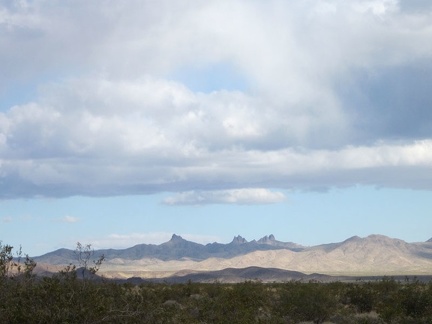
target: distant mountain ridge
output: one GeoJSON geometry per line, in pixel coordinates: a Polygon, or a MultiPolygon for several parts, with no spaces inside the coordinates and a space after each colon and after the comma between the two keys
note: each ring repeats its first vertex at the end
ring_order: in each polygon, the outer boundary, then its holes
{"type": "MultiPolygon", "coordinates": [[[[184,239],[179,235],[173,234],[170,240],[159,245],[149,244],[139,244],[129,248],[123,249],[102,249],[94,251],[98,255],[104,254],[107,260],[118,258],[130,260],[139,260],[145,258],[154,258],[165,261],[182,259],[203,260],[213,257],[218,258],[230,258],[256,251],[261,251],[279,249],[286,249],[294,251],[301,251],[306,247],[293,243],[276,241],[274,235],[266,236],[257,241],[254,240],[249,242],[238,234],[229,244],[211,243],[205,245],[189,241],[184,239]]],[[[37,262],[41,262],[53,264],[68,264],[76,258],[73,250],[64,249],[60,249],[34,258],[37,262]]]]}
{"type": "MultiPolygon", "coordinates": [[[[306,247],[290,242],[280,242],[272,235],[266,236],[258,240],[249,241],[238,235],[229,244],[211,243],[204,245],[186,240],[179,236],[174,234],[170,240],[159,245],[147,244],[139,244],[127,249],[104,249],[95,251],[96,256],[104,254],[106,259],[102,269],[107,276],[128,278],[133,276],[150,278],[150,276],[162,277],[171,276],[184,270],[189,273],[222,270],[228,268],[245,268],[250,267],[273,268],[301,272],[306,274],[317,273],[329,275],[427,275],[432,274],[432,241],[413,243],[408,243],[402,240],[380,235],[373,235],[363,238],[356,236],[349,238],[342,242],[306,247]]],[[[61,249],[34,258],[37,263],[56,265],[64,265],[75,263],[76,257],[73,250],[61,249]]]]}

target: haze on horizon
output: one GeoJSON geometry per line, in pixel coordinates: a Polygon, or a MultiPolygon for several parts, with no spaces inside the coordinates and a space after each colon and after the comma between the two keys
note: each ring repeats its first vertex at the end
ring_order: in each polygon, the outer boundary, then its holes
{"type": "Polygon", "coordinates": [[[0,241],[17,246],[21,243],[25,252],[36,255],[61,247],[73,247],[77,240],[98,247],[125,247],[140,243],[162,243],[174,233],[199,242],[228,242],[238,233],[250,241],[272,233],[281,240],[307,245],[339,241],[354,235],[382,234],[410,241],[423,241],[432,237],[432,96],[432,4],[426,0],[397,0],[215,1],[88,1],[0,0],[0,241]]]}

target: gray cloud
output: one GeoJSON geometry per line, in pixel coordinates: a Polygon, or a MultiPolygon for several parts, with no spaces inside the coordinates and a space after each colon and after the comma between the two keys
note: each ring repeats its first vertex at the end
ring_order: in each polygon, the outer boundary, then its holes
{"type": "Polygon", "coordinates": [[[418,13],[422,14],[426,11],[431,11],[432,9],[432,4],[430,1],[426,0],[400,0],[399,3],[400,6],[403,11],[418,13]]]}
{"type": "Polygon", "coordinates": [[[0,198],[83,195],[118,195],[162,192],[222,192],[255,188],[310,188],[362,184],[424,189],[430,189],[431,147],[431,96],[428,86],[431,82],[430,63],[432,59],[432,9],[420,0],[411,4],[390,0],[362,1],[269,1],[264,3],[236,0],[227,5],[215,0],[197,4],[189,1],[165,2],[131,1],[116,3],[109,1],[94,4],[86,1],[68,2],[23,1],[0,6],[0,46],[9,50],[0,52],[0,98],[13,103],[0,114],[0,198]],[[199,92],[191,87],[198,71],[223,81],[209,82],[199,92]],[[32,99],[23,101],[19,96],[19,89],[37,93],[32,99]],[[235,76],[240,80],[223,86],[226,75],[235,76]]]}
{"type": "Polygon", "coordinates": [[[432,134],[432,98],[429,87],[432,82],[431,60],[426,60],[408,64],[403,66],[379,68],[369,72],[353,73],[351,84],[340,87],[341,99],[353,117],[353,124],[356,128],[356,136],[363,140],[373,140],[377,138],[398,139],[430,138],[432,134]]]}

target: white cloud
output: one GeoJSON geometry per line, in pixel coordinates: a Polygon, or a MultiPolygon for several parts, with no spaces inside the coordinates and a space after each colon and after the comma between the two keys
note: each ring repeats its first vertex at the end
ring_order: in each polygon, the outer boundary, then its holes
{"type": "Polygon", "coordinates": [[[65,223],[75,223],[80,221],[81,220],[77,217],[72,216],[68,215],[65,216],[57,219],[57,221],[65,223]]]}
{"type": "Polygon", "coordinates": [[[354,8],[355,8],[362,13],[365,13],[370,12],[375,15],[380,16],[380,17],[386,15],[386,14],[395,12],[398,8],[398,1],[396,0],[371,0],[369,1],[355,2],[354,4],[354,8]]]}
{"type": "Polygon", "coordinates": [[[195,202],[197,193],[207,201],[251,203],[258,200],[277,200],[267,188],[301,188],[362,184],[411,188],[432,189],[430,180],[432,131],[430,106],[432,99],[429,89],[432,54],[432,8],[425,6],[422,11],[408,10],[404,2],[385,0],[266,1],[262,3],[238,0],[226,4],[217,0],[201,2],[160,0],[157,4],[144,1],[131,0],[114,4],[108,1],[95,4],[88,2],[48,4],[44,1],[22,2],[0,6],[0,44],[9,50],[0,52],[0,95],[17,92],[14,104],[0,114],[0,198],[84,195],[119,195],[164,192],[180,192],[171,199],[195,202]],[[187,76],[189,71],[220,65],[232,67],[246,82],[246,89],[197,92],[176,80],[179,71],[187,76]],[[28,87],[38,88],[38,95],[25,104],[20,101],[20,92],[28,87]],[[251,197],[253,189],[239,189],[244,196],[233,197],[233,188],[263,188],[269,195],[251,197]]]}
{"type": "Polygon", "coordinates": [[[254,188],[252,189],[237,189],[213,191],[192,191],[180,193],[175,196],[169,197],[164,200],[164,203],[168,205],[194,205],[217,204],[263,204],[278,203],[284,201],[285,195],[280,192],[275,192],[261,188],[254,188]]]}

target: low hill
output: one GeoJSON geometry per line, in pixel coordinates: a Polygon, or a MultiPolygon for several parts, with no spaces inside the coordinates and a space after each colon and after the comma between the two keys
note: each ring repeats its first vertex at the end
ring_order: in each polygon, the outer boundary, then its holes
{"type": "Polygon", "coordinates": [[[215,271],[207,271],[187,273],[189,271],[183,271],[172,276],[158,279],[145,279],[138,277],[134,277],[127,280],[129,282],[136,284],[147,282],[158,282],[181,283],[185,283],[189,281],[193,282],[210,283],[218,282],[223,283],[237,283],[249,280],[256,280],[262,282],[279,282],[298,281],[307,282],[315,280],[321,282],[335,280],[332,277],[318,274],[312,274],[308,275],[300,272],[284,270],[275,268],[248,267],[246,268],[231,268],[215,271]]]}

